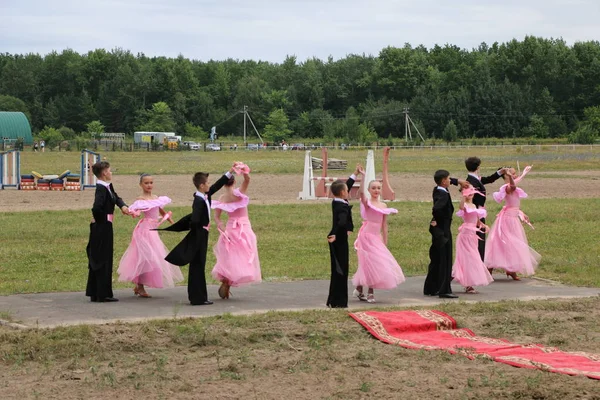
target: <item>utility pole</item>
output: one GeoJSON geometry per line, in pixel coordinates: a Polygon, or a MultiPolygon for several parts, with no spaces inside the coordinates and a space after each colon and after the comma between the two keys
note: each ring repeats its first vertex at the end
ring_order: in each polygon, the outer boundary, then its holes
{"type": "Polygon", "coordinates": [[[247,129],[246,114],[247,116],[247,107],[245,104],[244,107],[243,111],[244,117],[244,126],[243,130],[244,134],[244,145],[248,144],[247,143],[246,135],[247,129]]]}
{"type": "Polygon", "coordinates": [[[244,143],[246,146],[247,138],[247,125],[246,118],[248,119],[257,135],[261,142],[262,143],[264,143],[263,140],[254,124],[254,123],[248,112],[248,108],[245,104],[242,112],[244,115],[244,143]]]}
{"type": "Polygon", "coordinates": [[[411,118],[410,119],[409,113],[410,109],[406,106],[403,110],[403,114],[405,115],[405,139],[407,143],[410,137],[411,142],[412,140],[412,134],[410,125],[412,124],[412,125],[416,131],[423,142],[425,142],[425,141],[423,137],[411,118]]]}

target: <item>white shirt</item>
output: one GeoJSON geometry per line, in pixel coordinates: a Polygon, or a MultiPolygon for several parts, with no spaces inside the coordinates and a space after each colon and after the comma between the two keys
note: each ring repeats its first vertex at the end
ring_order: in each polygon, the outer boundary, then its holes
{"type": "Polygon", "coordinates": [[[349,203],[347,200],[340,198],[334,198],[333,201],[341,202],[346,204],[350,204],[349,203]]]}
{"type": "Polygon", "coordinates": [[[111,195],[112,196],[114,197],[114,194],[110,188],[110,183],[108,182],[102,181],[104,180],[97,179],[97,184],[100,184],[107,188],[107,189],[111,195]]]}
{"type": "MultiPolygon", "coordinates": [[[[207,197],[206,194],[199,191],[195,191],[195,196],[202,198],[205,202],[207,208],[209,223],[211,220],[211,207],[207,197]]],[[[229,171],[224,174],[230,179],[232,176],[231,171],[230,173],[229,171]]]]}
{"type": "Polygon", "coordinates": [[[437,189],[440,190],[444,191],[448,193],[450,192],[447,190],[448,189],[440,186],[437,186],[437,189]]]}
{"type": "Polygon", "coordinates": [[[203,193],[199,191],[195,191],[195,196],[199,197],[204,200],[205,203],[207,208],[209,223],[211,219],[211,213],[210,211],[211,209],[207,196],[203,193]]]}
{"type": "Polygon", "coordinates": [[[470,172],[469,171],[468,175],[474,177],[480,181],[481,180],[480,176],[477,175],[477,174],[470,172]]]}

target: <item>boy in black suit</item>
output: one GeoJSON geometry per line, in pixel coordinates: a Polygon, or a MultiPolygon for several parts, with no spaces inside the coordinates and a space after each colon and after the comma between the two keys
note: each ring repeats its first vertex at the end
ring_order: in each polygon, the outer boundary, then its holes
{"type": "Polygon", "coordinates": [[[209,226],[210,224],[211,196],[229,181],[234,171],[233,167],[210,187],[209,184],[209,173],[197,172],[192,179],[197,190],[194,195],[192,213],[182,219],[165,230],[172,231],[181,231],[186,230],[190,231],[186,236],[165,258],[169,263],[180,266],[189,264],[188,287],[188,299],[192,305],[210,305],[214,303],[208,299],[205,275],[205,269],[208,241],[209,226]]]}
{"type": "Polygon", "coordinates": [[[92,209],[93,219],[90,225],[90,233],[89,240],[86,250],[88,258],[88,266],[89,270],[86,288],[86,294],[92,302],[115,302],[119,300],[113,297],[112,284],[113,258],[113,227],[112,223],[115,205],[119,207],[123,214],[129,214],[128,207],[115,191],[111,182],[112,174],[109,162],[104,161],[93,164],[92,171],[97,179],[94,203],[92,209]]]}
{"type": "MultiPolygon", "coordinates": [[[[484,208],[486,200],[486,190],[484,185],[495,182],[498,179],[504,174],[504,168],[498,170],[493,174],[487,177],[482,177],[479,175],[480,171],[481,160],[477,157],[470,157],[465,160],[465,165],[468,172],[468,175],[466,179],[473,187],[479,191],[482,195],[476,192],[473,198],[473,202],[477,208],[484,208]]],[[[478,231],[477,234],[481,240],[478,241],[478,248],[482,262],[484,260],[486,235],[483,231],[478,231]]],[[[481,218],[481,222],[485,224],[485,218],[481,218]]]]}
{"type": "Polygon", "coordinates": [[[348,194],[354,183],[357,175],[363,172],[362,167],[357,165],[355,173],[351,175],[347,181],[338,180],[332,183],[330,190],[334,196],[332,203],[332,207],[333,219],[332,228],[327,238],[329,243],[331,263],[331,279],[330,283],[329,294],[326,305],[332,308],[347,308],[348,298],[349,253],[348,242],[348,234],[354,230],[351,211],[352,206],[348,204],[348,194]]]}
{"type": "Polygon", "coordinates": [[[453,294],[451,289],[453,253],[452,252],[452,242],[451,225],[454,209],[448,189],[450,184],[466,187],[471,186],[468,182],[450,177],[449,171],[443,170],[437,170],[434,175],[434,180],[437,185],[433,191],[433,198],[432,219],[430,223],[429,230],[432,237],[432,243],[429,251],[430,261],[427,275],[424,286],[424,294],[432,296],[438,295],[441,298],[458,298],[458,296],[453,294]]]}

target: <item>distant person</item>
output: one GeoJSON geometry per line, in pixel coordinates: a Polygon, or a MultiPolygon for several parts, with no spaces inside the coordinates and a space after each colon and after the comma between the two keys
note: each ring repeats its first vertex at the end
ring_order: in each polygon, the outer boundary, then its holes
{"type": "Polygon", "coordinates": [[[180,266],[189,264],[188,289],[188,298],[191,305],[210,305],[214,303],[208,299],[205,275],[206,260],[208,245],[208,237],[210,226],[211,197],[229,181],[234,170],[234,166],[210,187],[209,185],[209,174],[204,172],[197,172],[192,179],[196,190],[192,207],[192,213],[184,217],[170,227],[163,229],[167,231],[190,231],[185,237],[165,258],[169,263],[180,266]]]}
{"type": "Polygon", "coordinates": [[[152,297],[145,291],[145,286],[155,288],[174,287],[176,283],[185,280],[179,267],[169,263],[163,259],[167,254],[167,249],[160,238],[158,232],[154,230],[167,219],[172,225],[171,212],[165,212],[163,207],[171,202],[170,197],[152,195],[154,181],[151,174],[140,174],[140,180],[139,184],[142,189],[142,195],[138,197],[134,203],[130,205],[129,210],[133,217],[139,217],[143,212],[143,216],[134,229],[131,242],[120,260],[118,271],[119,281],[135,283],[134,291],[135,295],[145,298],[152,297]]]}
{"type": "Polygon", "coordinates": [[[524,170],[521,176],[517,177],[514,168],[506,168],[503,176],[505,183],[493,196],[494,200],[499,203],[504,202],[504,206],[496,218],[490,232],[487,246],[486,246],[484,262],[488,268],[495,268],[502,269],[514,280],[520,280],[516,273],[533,276],[542,256],[530,247],[523,227],[522,222],[531,225],[528,217],[520,209],[520,202],[522,198],[527,198],[527,194],[517,185],[532,168],[528,165],[524,170]]]}
{"type": "Polygon", "coordinates": [[[243,175],[243,181],[239,189],[235,187],[235,179],[233,175],[224,186],[224,193],[216,200],[212,202],[211,208],[215,210],[215,219],[220,235],[218,240],[213,249],[216,259],[216,263],[212,271],[213,279],[222,282],[217,294],[223,299],[228,299],[230,295],[230,287],[237,287],[261,281],[261,272],[257,246],[257,240],[248,217],[248,210],[249,198],[246,194],[250,181],[250,169],[245,163],[237,163],[234,168],[236,174],[243,175]],[[223,212],[228,214],[227,225],[223,226],[221,216],[223,212]]]}
{"type": "Polygon", "coordinates": [[[354,245],[357,253],[358,263],[358,268],[351,282],[357,289],[352,293],[360,300],[375,304],[374,289],[381,289],[388,290],[396,287],[405,281],[405,277],[400,266],[387,247],[388,235],[387,216],[399,212],[395,209],[389,207],[379,200],[382,186],[380,181],[372,180],[368,185],[369,197],[364,191],[364,185],[360,192],[360,210],[363,221],[354,245]],[[366,297],[363,291],[364,286],[369,288],[366,297]]]}
{"type": "Polygon", "coordinates": [[[491,283],[493,279],[490,273],[481,259],[478,249],[478,243],[480,239],[477,233],[481,232],[486,233],[489,229],[482,221],[487,215],[485,208],[479,208],[473,203],[474,196],[478,191],[473,187],[462,189],[461,195],[460,208],[456,215],[463,218],[464,222],[458,229],[458,234],[456,240],[456,253],[454,263],[452,269],[452,277],[465,288],[465,292],[471,294],[476,294],[475,286],[485,286],[491,283]]]}
{"type": "Polygon", "coordinates": [[[41,151],[44,152],[45,152],[45,142],[46,141],[42,140],[40,142],[41,151]]]}
{"type": "Polygon", "coordinates": [[[35,153],[36,152],[38,151],[38,145],[39,147],[38,141],[35,141],[33,145],[33,149],[35,153]]]}
{"type": "Polygon", "coordinates": [[[86,292],[92,302],[115,302],[119,300],[113,297],[112,284],[113,260],[113,219],[115,205],[120,208],[123,214],[128,215],[129,211],[128,207],[115,191],[112,182],[112,174],[109,163],[101,161],[92,165],[92,171],[97,179],[94,203],[92,209],[93,218],[90,227],[89,241],[86,249],[89,261],[88,266],[89,271],[86,292]]]}
{"type": "Polygon", "coordinates": [[[332,210],[333,216],[332,227],[327,238],[329,245],[331,272],[329,291],[328,297],[326,305],[331,308],[347,308],[348,304],[349,249],[348,242],[348,236],[354,229],[352,217],[352,207],[348,202],[348,194],[355,182],[356,176],[362,172],[362,166],[357,164],[356,171],[348,178],[346,182],[342,180],[337,180],[331,184],[331,191],[334,197],[332,204],[332,210]]]}

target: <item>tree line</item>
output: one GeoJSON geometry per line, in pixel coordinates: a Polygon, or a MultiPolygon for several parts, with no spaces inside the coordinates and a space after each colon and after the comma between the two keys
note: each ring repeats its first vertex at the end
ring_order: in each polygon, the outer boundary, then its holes
{"type": "Polygon", "coordinates": [[[320,138],[364,144],[379,139],[405,137],[405,108],[423,137],[451,141],[467,138],[555,138],[570,137],[573,142],[591,143],[600,133],[600,45],[598,41],[578,42],[570,46],[560,39],[530,37],[489,46],[483,42],[477,49],[467,50],[452,45],[387,47],[376,56],[351,54],[339,60],[310,58],[302,62],[289,55],[280,63],[246,60],[200,61],[184,58],[148,57],[121,49],[107,50],[99,49],[80,54],[70,49],[46,54],[0,54],[0,109],[26,112],[35,133],[50,128],[60,129],[63,136],[75,136],[88,131],[89,123],[108,132],[132,133],[137,130],[174,131],[190,137],[205,138],[211,127],[216,126],[220,135],[241,135],[244,106],[256,127],[268,141],[295,138],[320,138]]]}

